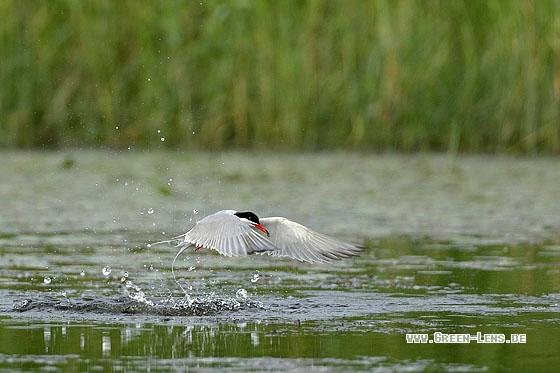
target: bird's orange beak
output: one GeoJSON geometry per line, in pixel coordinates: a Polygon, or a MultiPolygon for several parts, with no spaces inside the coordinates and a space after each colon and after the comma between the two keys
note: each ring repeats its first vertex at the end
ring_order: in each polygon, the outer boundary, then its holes
{"type": "Polygon", "coordinates": [[[253,224],[254,226],[255,227],[263,232],[267,234],[267,237],[270,237],[270,235],[266,228],[260,224],[253,224]]]}

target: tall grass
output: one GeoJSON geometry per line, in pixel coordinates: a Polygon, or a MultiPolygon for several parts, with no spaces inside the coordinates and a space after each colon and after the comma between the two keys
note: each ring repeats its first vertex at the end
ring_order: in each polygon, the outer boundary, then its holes
{"type": "Polygon", "coordinates": [[[560,4],[558,0],[482,1],[478,0],[376,1],[349,0],[215,1],[148,1],[8,0],[0,2],[0,145],[7,147],[78,147],[83,146],[193,148],[240,148],[314,149],[337,148],[380,150],[560,154],[560,4]]]}

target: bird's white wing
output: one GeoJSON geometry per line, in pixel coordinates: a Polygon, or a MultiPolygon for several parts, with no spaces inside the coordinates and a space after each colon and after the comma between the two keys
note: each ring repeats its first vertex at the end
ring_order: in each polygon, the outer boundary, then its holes
{"type": "Polygon", "coordinates": [[[261,224],[271,233],[269,238],[279,249],[268,252],[270,255],[287,256],[302,261],[313,263],[318,262],[325,263],[358,255],[363,251],[361,248],[314,231],[300,224],[281,217],[270,217],[260,219],[261,224]]]}
{"type": "Polygon", "coordinates": [[[181,249],[177,255],[184,251],[188,247],[192,245],[206,248],[213,249],[225,256],[243,256],[258,252],[277,250],[277,247],[268,239],[257,232],[261,232],[249,222],[241,219],[234,215],[232,210],[224,210],[208,216],[199,221],[189,232],[175,238],[182,240],[179,245],[181,249]]]}

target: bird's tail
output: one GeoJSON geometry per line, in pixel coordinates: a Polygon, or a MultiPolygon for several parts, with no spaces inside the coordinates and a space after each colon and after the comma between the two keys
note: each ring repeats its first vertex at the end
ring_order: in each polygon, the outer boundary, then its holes
{"type": "Polygon", "coordinates": [[[163,244],[165,243],[169,244],[170,243],[174,243],[175,246],[179,246],[184,242],[181,242],[182,240],[185,236],[185,234],[184,234],[177,236],[173,237],[168,240],[159,241],[154,243],[148,243],[147,246],[149,248],[155,245],[163,244]]]}

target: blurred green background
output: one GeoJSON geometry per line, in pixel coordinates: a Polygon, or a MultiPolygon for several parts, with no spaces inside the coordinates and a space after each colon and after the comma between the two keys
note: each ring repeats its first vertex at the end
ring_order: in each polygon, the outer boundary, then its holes
{"type": "Polygon", "coordinates": [[[560,154],[560,1],[549,0],[489,1],[416,1],[310,0],[154,1],[0,0],[0,146],[4,148],[72,148],[83,147],[197,149],[221,149],[240,148],[294,150],[352,149],[371,151],[430,151],[532,154],[560,154]]]}

